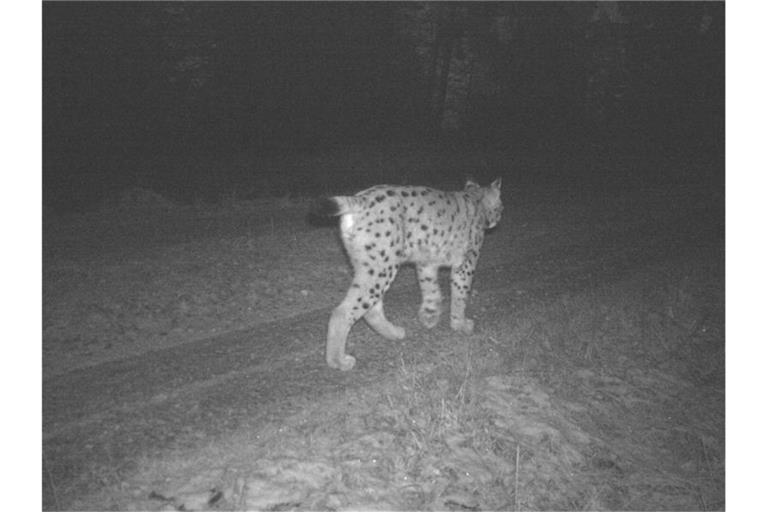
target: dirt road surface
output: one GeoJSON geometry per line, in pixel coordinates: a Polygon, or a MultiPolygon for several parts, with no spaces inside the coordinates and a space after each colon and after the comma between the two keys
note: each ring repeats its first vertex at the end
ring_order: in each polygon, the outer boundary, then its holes
{"type": "MultiPolygon", "coordinates": [[[[544,312],[596,297],[577,311],[611,308],[611,297],[641,292],[638,275],[662,286],[688,267],[707,268],[717,295],[724,254],[721,212],[694,203],[687,208],[648,215],[649,208],[609,208],[614,215],[556,207],[533,208],[527,213],[509,202],[502,225],[486,238],[470,309],[480,329],[468,339],[450,331],[444,318],[435,330],[427,331],[416,320],[419,297],[413,269],[404,269],[385,298],[388,316],[406,328],[407,338],[399,343],[380,339],[361,322],[353,330],[349,342],[359,364],[347,374],[325,367],[323,337],[330,311],[343,295],[349,279],[333,226],[316,227],[304,222],[304,204],[293,208],[247,210],[204,218],[187,213],[120,225],[83,219],[61,221],[45,228],[45,313],[43,405],[43,508],[265,509],[274,510],[362,507],[480,509],[495,506],[538,508],[599,506],[622,508],[723,508],[722,477],[724,430],[703,434],[693,412],[672,430],[679,438],[659,447],[647,446],[648,468],[616,448],[632,429],[621,431],[632,420],[640,431],[656,421],[675,421],[669,407],[676,399],[689,401],[679,408],[724,419],[724,378],[718,371],[697,373],[681,364],[654,378],[651,359],[633,361],[631,352],[614,355],[599,344],[580,347],[586,362],[577,370],[558,370],[557,334],[545,332],[544,312]],[[486,398],[506,388],[505,404],[540,386],[550,401],[562,404],[558,414],[589,434],[576,466],[592,476],[588,483],[572,475],[569,490],[548,502],[530,479],[524,492],[518,472],[535,460],[536,449],[519,441],[525,434],[505,423],[518,440],[516,453],[498,457],[514,464],[515,481],[502,476],[466,483],[463,475],[444,476],[453,487],[431,487],[416,498],[407,494],[417,483],[373,495],[374,484],[352,483],[337,457],[343,447],[318,434],[313,449],[291,451],[293,468],[315,461],[307,473],[326,480],[300,486],[298,476],[291,481],[292,494],[271,499],[264,482],[286,481],[281,474],[230,463],[231,452],[207,464],[226,473],[216,488],[192,470],[173,470],[176,476],[200,483],[195,492],[140,479],[154,461],[186,456],[246,434],[249,448],[266,454],[282,428],[298,428],[297,418],[345,417],[363,401],[372,406],[394,395],[384,391],[410,371],[418,380],[458,352],[463,354],[469,343],[479,358],[496,361],[481,376],[486,398]],[[250,278],[273,284],[256,303],[253,290],[223,297],[217,287],[243,287],[250,278]],[[167,276],[188,277],[207,298],[195,303],[195,290],[182,297],[167,276]],[[675,390],[669,401],[636,398],[644,378],[654,380],[647,389],[675,390]],[[164,311],[142,325],[126,304],[164,311]],[[667,487],[633,479],[656,466],[667,487]],[[686,435],[705,447],[696,457],[669,449],[687,446],[686,435]],[[617,389],[637,402],[595,398],[598,388],[602,394],[617,389]],[[216,261],[239,266],[214,275],[200,274],[216,261]],[[513,392],[505,379],[512,374],[526,381],[513,392]],[[692,490],[688,483],[676,485],[670,474],[703,484],[692,490]],[[537,345],[528,349],[529,362],[519,359],[526,343],[537,345]],[[531,326],[528,338],[519,334],[525,319],[531,326]],[[469,492],[476,489],[494,485],[495,492],[469,492]],[[318,451],[325,441],[325,459],[318,451]],[[605,425],[616,422],[610,435],[605,425]],[[216,301],[234,304],[229,310],[216,301]]],[[[646,338],[694,336],[708,328],[710,345],[717,347],[707,360],[721,358],[724,341],[717,317],[699,314],[695,325],[680,314],[643,315],[646,338]]],[[[460,454],[467,443],[453,443],[443,429],[442,445],[460,454]]],[[[596,337],[609,338],[604,327],[592,327],[596,337]]],[[[437,376],[436,389],[453,380],[437,376]]],[[[414,388],[428,394],[431,386],[414,388]]],[[[378,431],[369,425],[360,432],[378,431]]]]}

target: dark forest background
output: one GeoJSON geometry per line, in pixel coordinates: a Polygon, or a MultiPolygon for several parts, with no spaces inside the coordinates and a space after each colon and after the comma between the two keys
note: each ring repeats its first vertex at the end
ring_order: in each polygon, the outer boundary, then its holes
{"type": "MultiPolygon", "coordinates": [[[[366,170],[339,164],[336,176],[313,162],[354,151],[372,161],[384,154],[420,150],[422,155],[503,152],[508,155],[544,155],[574,169],[567,179],[588,183],[605,177],[590,174],[590,161],[610,155],[617,163],[626,158],[724,161],[725,74],[724,2],[298,3],[192,3],[47,2],[43,4],[43,205],[56,210],[83,209],[117,190],[140,186],[183,201],[241,191],[244,197],[265,194],[308,194],[358,183],[349,175],[366,170]],[[282,167],[274,163],[289,155],[301,155],[306,165],[282,167]]],[[[722,174],[683,177],[722,183],[722,174]]],[[[384,171],[377,177],[392,182],[407,178],[384,171]]],[[[666,177],[643,176],[638,179],[662,180],[666,177]]]]}

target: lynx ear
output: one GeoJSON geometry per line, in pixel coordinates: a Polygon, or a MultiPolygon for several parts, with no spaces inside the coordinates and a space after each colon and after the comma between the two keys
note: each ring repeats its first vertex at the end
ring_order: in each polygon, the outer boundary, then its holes
{"type": "Polygon", "coordinates": [[[464,189],[467,190],[473,188],[478,188],[480,187],[478,183],[472,178],[468,178],[466,181],[464,189]]]}
{"type": "Polygon", "coordinates": [[[500,177],[491,183],[490,187],[493,189],[500,190],[502,182],[502,178],[500,177]]]}

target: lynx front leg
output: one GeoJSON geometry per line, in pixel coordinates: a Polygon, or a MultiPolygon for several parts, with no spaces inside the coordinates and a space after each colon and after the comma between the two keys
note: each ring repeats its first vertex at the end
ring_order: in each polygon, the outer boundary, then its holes
{"type": "Polygon", "coordinates": [[[450,324],[452,329],[467,334],[472,334],[474,327],[474,321],[465,317],[466,304],[469,293],[471,289],[472,281],[475,268],[476,258],[471,257],[466,259],[459,265],[451,268],[451,303],[450,324]]]}
{"type": "Polygon", "coordinates": [[[442,298],[438,280],[438,265],[418,265],[417,268],[418,281],[421,289],[422,297],[422,303],[418,313],[421,323],[428,328],[432,328],[436,326],[439,320],[442,308],[442,298]]]}

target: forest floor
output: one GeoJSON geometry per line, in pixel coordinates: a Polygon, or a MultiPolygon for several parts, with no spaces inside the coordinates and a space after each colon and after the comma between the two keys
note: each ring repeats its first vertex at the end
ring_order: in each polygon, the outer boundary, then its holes
{"type": "Polygon", "coordinates": [[[361,321],[352,331],[349,344],[358,366],[345,374],[324,366],[324,334],[331,309],[342,299],[351,274],[334,225],[317,226],[307,220],[307,201],[287,199],[240,202],[205,208],[178,207],[146,191],[134,191],[136,205],[63,218],[47,218],[44,226],[43,319],[43,507],[48,510],[336,510],[341,509],[454,510],[589,509],[722,510],[725,506],[724,214],[717,198],[689,189],[648,190],[608,201],[551,193],[526,194],[512,187],[504,192],[505,212],[501,224],[486,237],[469,309],[477,330],[470,337],[451,332],[445,318],[433,331],[421,327],[415,316],[420,298],[413,268],[403,269],[385,298],[389,318],[406,328],[407,338],[396,343],[379,338],[361,321]]]}

